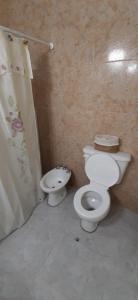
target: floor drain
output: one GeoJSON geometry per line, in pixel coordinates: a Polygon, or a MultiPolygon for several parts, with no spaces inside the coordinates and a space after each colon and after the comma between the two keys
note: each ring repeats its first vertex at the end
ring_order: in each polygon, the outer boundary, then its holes
{"type": "Polygon", "coordinates": [[[76,237],[75,240],[77,242],[79,242],[80,238],[79,240],[79,237],[76,237]]]}

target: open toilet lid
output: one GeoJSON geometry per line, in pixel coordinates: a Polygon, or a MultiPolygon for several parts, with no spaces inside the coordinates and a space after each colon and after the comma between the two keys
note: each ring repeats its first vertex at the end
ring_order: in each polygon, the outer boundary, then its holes
{"type": "Polygon", "coordinates": [[[87,161],[85,167],[85,171],[87,176],[90,180],[105,186],[108,187],[112,186],[113,185],[118,181],[119,177],[119,168],[117,164],[113,158],[111,156],[104,154],[100,153],[102,154],[95,154],[90,157],[87,161]]]}

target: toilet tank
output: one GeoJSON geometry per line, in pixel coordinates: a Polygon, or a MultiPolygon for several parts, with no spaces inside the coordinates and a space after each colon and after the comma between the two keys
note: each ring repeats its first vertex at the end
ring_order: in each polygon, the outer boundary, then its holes
{"type": "Polygon", "coordinates": [[[115,160],[119,167],[120,173],[119,179],[117,183],[115,184],[119,184],[121,181],[123,177],[129,162],[130,162],[131,158],[131,155],[129,153],[121,152],[113,153],[109,153],[101,151],[99,151],[95,149],[91,146],[85,146],[83,149],[83,156],[85,160],[85,164],[86,162],[90,157],[91,156],[97,153],[105,153],[105,154],[110,156],[115,160]]]}

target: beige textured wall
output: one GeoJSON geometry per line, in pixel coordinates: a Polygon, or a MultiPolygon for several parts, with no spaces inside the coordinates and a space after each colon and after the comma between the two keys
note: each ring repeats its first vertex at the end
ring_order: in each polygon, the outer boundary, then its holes
{"type": "Polygon", "coordinates": [[[0,0],[0,23],[31,34],[37,37],[53,41],[55,45],[55,50],[49,53],[47,47],[30,43],[30,47],[34,71],[34,79],[33,83],[35,102],[38,120],[43,169],[45,171],[57,164],[65,163],[74,173],[72,182],[80,186],[87,182],[84,170],[84,162],[82,156],[82,149],[85,144],[92,144],[95,133],[102,133],[118,135],[122,141],[121,150],[130,152],[133,156],[133,160],[121,185],[114,187],[111,192],[118,199],[120,203],[129,208],[138,211],[138,96],[138,0],[63,0],[4,0],[0,0]],[[124,53],[124,61],[120,63],[114,62],[108,62],[109,54],[115,49],[122,49],[124,53]]]}

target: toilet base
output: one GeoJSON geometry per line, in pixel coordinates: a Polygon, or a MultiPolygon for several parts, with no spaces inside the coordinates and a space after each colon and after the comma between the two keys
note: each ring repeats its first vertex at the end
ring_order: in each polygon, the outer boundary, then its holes
{"type": "Polygon", "coordinates": [[[82,229],[90,233],[95,231],[97,229],[98,223],[94,222],[91,222],[84,219],[81,219],[81,225],[82,229]]]}
{"type": "Polygon", "coordinates": [[[67,194],[67,192],[66,187],[61,188],[60,190],[53,192],[49,193],[48,198],[48,205],[53,207],[59,205],[64,199],[67,194]]]}

